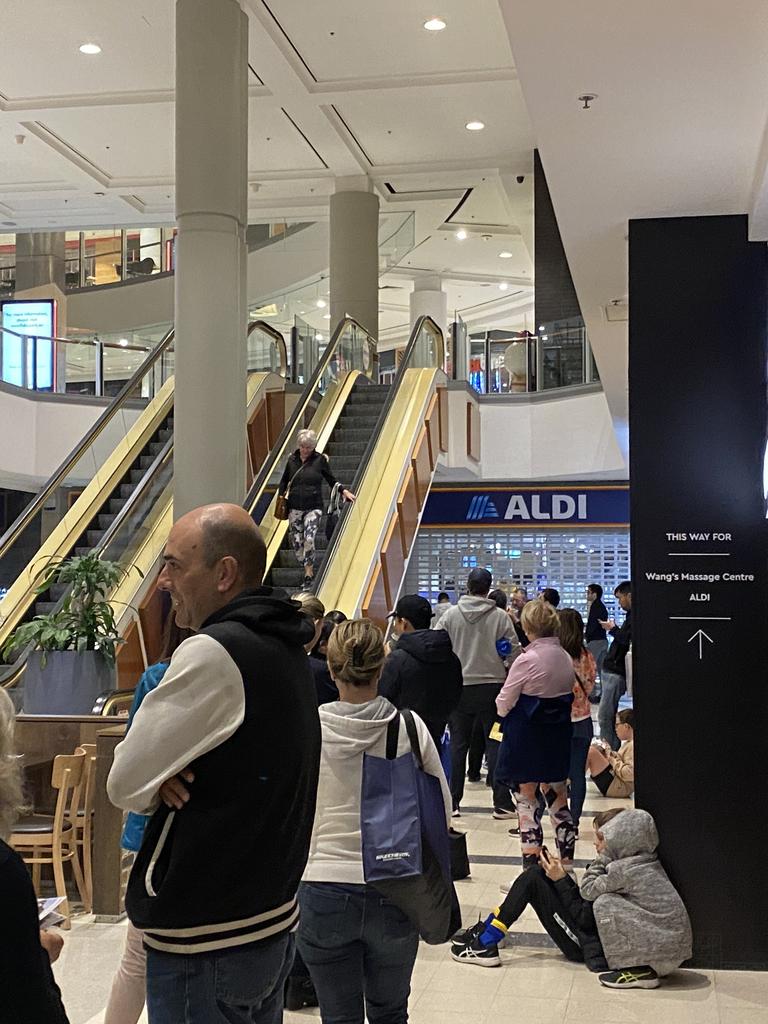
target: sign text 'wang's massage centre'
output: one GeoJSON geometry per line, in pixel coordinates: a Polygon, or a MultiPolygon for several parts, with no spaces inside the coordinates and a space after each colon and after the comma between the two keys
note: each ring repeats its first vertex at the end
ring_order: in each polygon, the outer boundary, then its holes
{"type": "Polygon", "coordinates": [[[496,525],[515,526],[627,526],[629,519],[629,487],[620,485],[616,486],[548,487],[537,488],[519,487],[493,487],[485,489],[453,488],[433,488],[429,495],[421,523],[423,527],[496,525]]]}

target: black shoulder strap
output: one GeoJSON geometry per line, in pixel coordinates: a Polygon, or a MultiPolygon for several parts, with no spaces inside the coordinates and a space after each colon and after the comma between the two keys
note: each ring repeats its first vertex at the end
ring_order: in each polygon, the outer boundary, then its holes
{"type": "Polygon", "coordinates": [[[417,762],[419,768],[423,771],[424,767],[417,728],[411,710],[404,710],[401,715],[405,722],[407,731],[409,738],[412,752],[417,762]]]}
{"type": "Polygon", "coordinates": [[[393,760],[397,757],[397,752],[400,723],[400,713],[393,717],[388,726],[386,740],[386,759],[393,760]]]}

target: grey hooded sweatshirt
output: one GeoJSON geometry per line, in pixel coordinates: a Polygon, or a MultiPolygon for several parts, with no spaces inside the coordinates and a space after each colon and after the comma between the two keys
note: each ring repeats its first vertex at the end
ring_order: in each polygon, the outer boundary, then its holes
{"type": "Polygon", "coordinates": [[[606,849],[586,870],[580,889],[583,898],[594,903],[595,920],[607,962],[612,970],[647,965],[663,977],[692,956],[692,932],[687,910],[657,858],[658,833],[652,817],[647,811],[629,808],[605,824],[601,830],[606,842],[606,849]]]}
{"type": "Polygon", "coordinates": [[[464,686],[496,683],[501,685],[506,678],[507,670],[497,650],[496,643],[506,637],[511,643],[511,652],[507,659],[508,665],[520,654],[521,649],[511,618],[490,598],[473,595],[464,595],[442,615],[436,628],[445,630],[450,636],[454,652],[458,657],[462,666],[464,686]]]}
{"type": "MultiPolygon", "coordinates": [[[[363,884],[360,814],[363,759],[365,753],[385,757],[387,726],[398,711],[386,698],[379,696],[361,705],[338,701],[322,705],[319,709],[322,739],[316,810],[308,861],[303,877],[304,882],[331,882],[339,884],[363,884]]],[[[452,802],[436,747],[423,721],[414,714],[425,771],[440,779],[448,826],[451,820],[452,802]]],[[[398,757],[411,749],[405,726],[401,720],[398,741],[398,757]]]]}

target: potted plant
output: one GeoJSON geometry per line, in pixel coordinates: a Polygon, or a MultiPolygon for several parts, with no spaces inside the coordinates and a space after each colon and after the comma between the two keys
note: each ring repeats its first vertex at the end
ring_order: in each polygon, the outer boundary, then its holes
{"type": "Polygon", "coordinates": [[[110,591],[127,573],[118,563],[100,559],[95,551],[83,556],[73,556],[47,568],[43,580],[35,592],[39,595],[56,585],[68,588],[58,610],[37,616],[17,627],[3,647],[4,656],[30,648],[24,678],[23,711],[30,714],[90,714],[99,694],[115,687],[115,658],[117,645],[122,642],[117,631],[113,610],[106,598],[110,591]]]}

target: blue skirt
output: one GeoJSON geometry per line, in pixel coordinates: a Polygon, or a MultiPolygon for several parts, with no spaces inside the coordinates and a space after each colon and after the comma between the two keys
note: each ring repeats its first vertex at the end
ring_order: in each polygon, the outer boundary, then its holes
{"type": "Polygon", "coordinates": [[[572,735],[571,708],[574,695],[570,693],[556,698],[540,698],[522,694],[515,706],[503,720],[502,729],[503,737],[496,766],[495,781],[513,788],[521,782],[559,782],[569,777],[572,735]]]}

